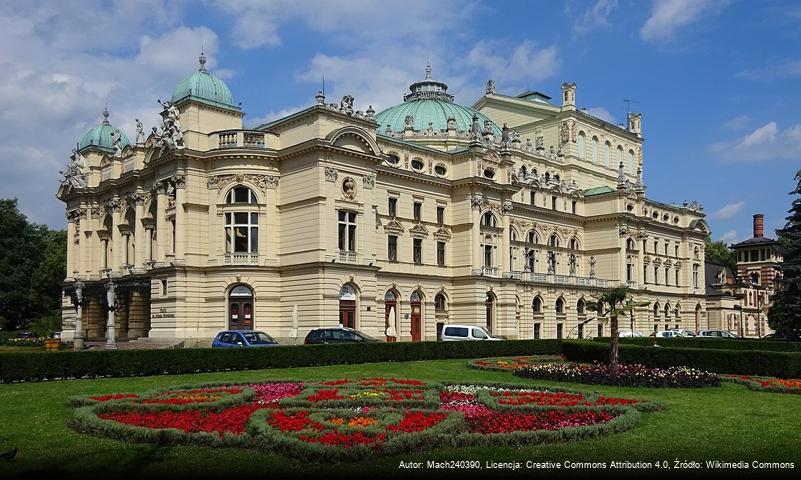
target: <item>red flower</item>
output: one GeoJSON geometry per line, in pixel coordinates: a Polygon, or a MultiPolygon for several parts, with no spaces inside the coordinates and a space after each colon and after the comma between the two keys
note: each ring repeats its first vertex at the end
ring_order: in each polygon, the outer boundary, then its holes
{"type": "Polygon", "coordinates": [[[102,413],[98,415],[101,419],[114,421],[125,424],[154,429],[177,429],[186,432],[216,432],[221,436],[225,433],[242,434],[245,430],[245,426],[253,413],[263,407],[248,404],[225,409],[218,412],[206,410],[162,411],[140,412],[118,412],[102,413]]]}
{"type": "Polygon", "coordinates": [[[290,431],[298,431],[311,428],[311,429],[320,430],[324,428],[323,425],[308,418],[310,412],[303,410],[290,415],[288,415],[282,411],[278,411],[271,414],[267,421],[267,423],[283,432],[290,431]]]}
{"type": "Polygon", "coordinates": [[[433,426],[439,423],[447,417],[447,414],[443,413],[431,413],[427,414],[419,411],[410,411],[405,413],[404,418],[396,424],[387,426],[387,430],[398,432],[416,432],[424,430],[433,426]]]}
{"type": "Polygon", "coordinates": [[[107,394],[105,395],[96,396],[88,397],[92,400],[100,402],[104,402],[112,400],[129,399],[133,399],[138,398],[138,394],[107,394]]]}
{"type": "Polygon", "coordinates": [[[327,401],[334,400],[340,400],[344,398],[344,397],[338,394],[339,390],[337,389],[320,389],[315,393],[307,397],[306,396],[306,400],[313,402],[327,401]]]}

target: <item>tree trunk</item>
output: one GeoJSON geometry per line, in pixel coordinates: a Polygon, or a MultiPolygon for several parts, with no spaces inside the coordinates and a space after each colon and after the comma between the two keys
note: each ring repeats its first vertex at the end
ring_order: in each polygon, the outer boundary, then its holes
{"type": "Polygon", "coordinates": [[[610,318],[610,328],[611,332],[610,351],[609,362],[613,370],[617,370],[618,363],[619,357],[619,340],[618,323],[618,319],[617,315],[613,314],[610,318]]]}

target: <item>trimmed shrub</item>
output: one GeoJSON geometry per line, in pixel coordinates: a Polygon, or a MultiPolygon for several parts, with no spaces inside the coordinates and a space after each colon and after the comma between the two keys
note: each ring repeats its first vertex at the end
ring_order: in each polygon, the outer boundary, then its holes
{"type": "MultiPolygon", "coordinates": [[[[643,346],[653,346],[655,343],[663,347],[688,348],[701,348],[735,350],[752,350],[775,351],[801,352],[801,342],[787,342],[768,340],[750,339],[724,339],[693,337],[677,337],[665,338],[643,337],[624,337],[620,339],[621,344],[627,344],[643,346]]],[[[608,343],[611,339],[608,337],[596,337],[593,341],[608,343]]]]}
{"type": "MultiPolygon", "coordinates": [[[[650,347],[622,344],[620,348],[620,362],[625,363],[636,363],[651,367],[664,368],[674,366],[686,366],[717,373],[769,376],[784,378],[798,378],[801,374],[801,353],[747,350],[726,350],[707,348],[688,348],[650,347]]],[[[580,362],[606,361],[608,357],[609,344],[590,341],[563,341],[562,346],[564,355],[570,360],[580,362]]]]}
{"type": "Polygon", "coordinates": [[[284,346],[264,349],[180,349],[61,352],[0,352],[0,383],[81,378],[137,376],[312,366],[342,364],[361,364],[365,363],[527,355],[561,353],[560,340],[515,340],[491,342],[405,342],[365,344],[284,346]]]}

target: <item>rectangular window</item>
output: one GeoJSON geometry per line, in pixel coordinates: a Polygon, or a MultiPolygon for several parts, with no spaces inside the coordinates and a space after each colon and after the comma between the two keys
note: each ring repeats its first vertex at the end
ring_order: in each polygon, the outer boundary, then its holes
{"type": "Polygon", "coordinates": [[[693,275],[692,279],[693,283],[693,288],[698,288],[699,280],[699,266],[697,265],[693,265],[693,275]]]}
{"type": "Polygon", "coordinates": [[[534,325],[534,329],[533,336],[534,334],[534,339],[540,339],[541,337],[541,324],[539,323],[535,323],[534,325]]]}
{"type": "Polygon", "coordinates": [[[356,230],[356,212],[338,211],[338,245],[340,250],[344,251],[355,252],[356,230]]]}
{"type": "Polygon", "coordinates": [[[675,284],[676,286],[680,286],[679,281],[680,276],[679,274],[680,270],[676,269],[678,270],[675,270],[675,284]]]}
{"type": "Polygon", "coordinates": [[[632,282],[633,280],[633,265],[631,264],[627,264],[627,269],[626,273],[627,277],[627,282],[632,282]]]}
{"type": "Polygon", "coordinates": [[[561,324],[557,324],[557,329],[556,331],[557,339],[562,339],[563,337],[563,324],[559,323],[561,324]]]}
{"type": "Polygon", "coordinates": [[[437,262],[438,266],[445,266],[445,242],[441,241],[437,241],[437,262]]]}
{"type": "Polygon", "coordinates": [[[437,206],[437,223],[440,225],[444,225],[444,217],[445,207],[441,206],[437,206]]]}
{"type": "Polygon", "coordinates": [[[669,287],[669,267],[666,267],[665,270],[665,285],[668,285],[669,287]]]}
{"type": "Polygon", "coordinates": [[[669,246],[668,243],[665,243],[664,248],[664,252],[665,256],[668,256],[668,250],[669,246]]]}
{"type": "Polygon", "coordinates": [[[654,282],[657,286],[659,283],[658,284],[659,275],[659,271],[657,266],[654,266],[654,282]]]}
{"type": "Polygon", "coordinates": [[[599,337],[603,337],[603,326],[602,324],[598,324],[597,329],[597,336],[599,337]]]}
{"type": "Polygon", "coordinates": [[[413,255],[414,263],[418,264],[422,264],[422,239],[413,239],[413,255]]]}
{"type": "Polygon", "coordinates": [[[485,245],[484,248],[484,266],[489,267],[493,266],[492,252],[493,248],[491,245],[485,245]]]}
{"type": "Polygon", "coordinates": [[[161,282],[161,296],[166,296],[168,293],[168,283],[166,279],[162,279],[161,282]]]}
{"type": "Polygon", "coordinates": [[[658,241],[654,241],[653,253],[656,254],[658,253],[658,241]]]}
{"type": "Polygon", "coordinates": [[[576,201],[572,201],[572,213],[575,214],[577,213],[577,203],[576,201]]]}
{"type": "Polygon", "coordinates": [[[413,207],[414,220],[420,223],[421,219],[422,203],[420,202],[414,202],[413,207]]]}
{"type": "Polygon", "coordinates": [[[679,254],[679,246],[677,246],[679,245],[675,246],[675,252],[674,256],[678,258],[679,254]]]}
{"type": "Polygon", "coordinates": [[[397,213],[397,199],[395,198],[388,198],[388,215],[391,217],[396,217],[397,213]]]}
{"type": "Polygon", "coordinates": [[[388,261],[397,261],[397,241],[398,237],[394,235],[388,235],[388,261]]]}
{"type": "Polygon", "coordinates": [[[531,202],[530,202],[532,206],[536,206],[536,197],[535,192],[531,192],[531,202]]]}
{"type": "Polygon", "coordinates": [[[556,196],[552,196],[551,201],[551,206],[552,210],[556,210],[557,208],[557,198],[556,196]]]}
{"type": "Polygon", "coordinates": [[[750,262],[757,262],[758,260],[758,252],[757,250],[753,250],[751,251],[750,252],[750,262]]]}

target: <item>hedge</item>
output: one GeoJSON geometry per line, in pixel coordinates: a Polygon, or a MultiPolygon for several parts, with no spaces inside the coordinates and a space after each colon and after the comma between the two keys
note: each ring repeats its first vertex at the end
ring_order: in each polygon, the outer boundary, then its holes
{"type": "MultiPolygon", "coordinates": [[[[620,362],[625,363],[637,363],[652,367],[688,366],[717,373],[770,376],[781,378],[799,378],[801,374],[801,353],[751,350],[728,350],[705,348],[650,347],[620,344],[620,362]]],[[[563,354],[570,360],[580,362],[607,361],[609,348],[608,344],[590,341],[562,341],[563,354]]]]}
{"type": "MultiPolygon", "coordinates": [[[[776,351],[801,352],[801,342],[790,342],[766,340],[728,339],[689,337],[656,338],[652,337],[624,337],[620,338],[621,344],[631,344],[643,346],[652,346],[655,342],[660,345],[666,347],[689,348],[700,348],[734,350],[753,350],[776,351]]],[[[608,337],[596,337],[595,341],[608,343],[611,339],[608,337]]]]}
{"type": "Polygon", "coordinates": [[[0,383],[82,378],[143,376],[170,374],[316,366],[325,365],[488,357],[561,353],[560,340],[514,340],[510,341],[478,342],[408,342],[332,345],[307,345],[244,349],[184,349],[36,352],[0,352],[0,383]]]}

